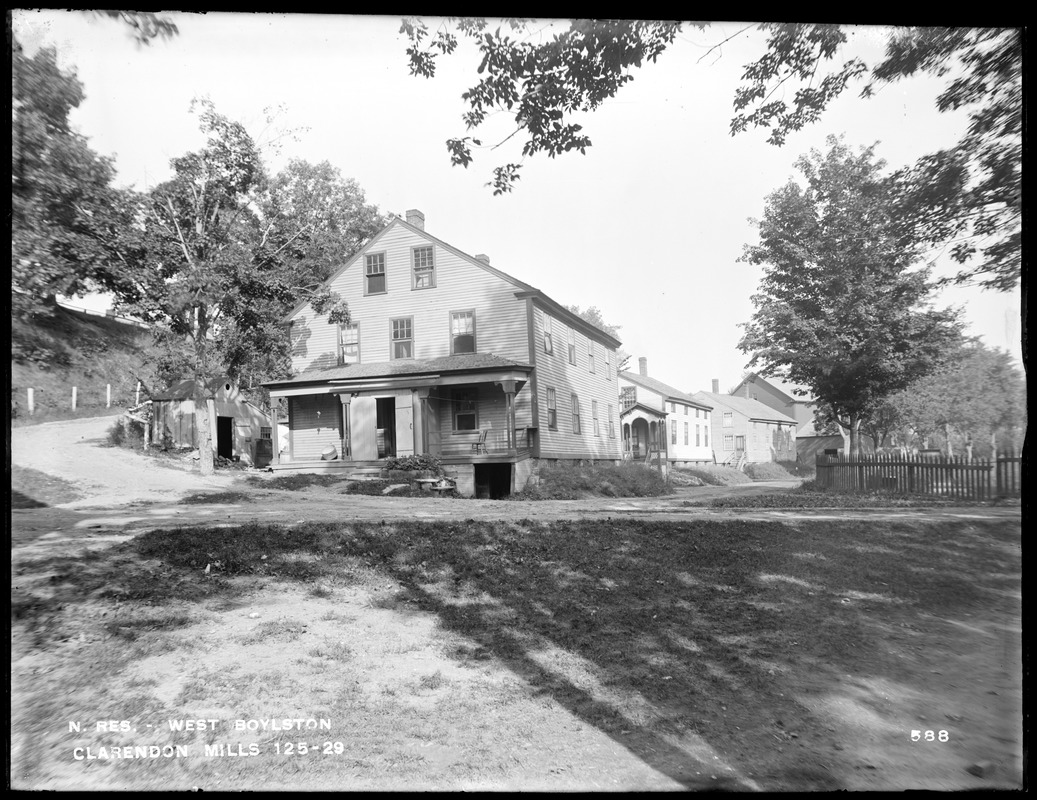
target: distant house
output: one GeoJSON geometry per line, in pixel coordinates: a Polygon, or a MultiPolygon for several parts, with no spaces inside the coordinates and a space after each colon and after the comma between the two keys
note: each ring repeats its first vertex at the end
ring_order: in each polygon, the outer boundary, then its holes
{"type": "Polygon", "coordinates": [[[672,466],[689,466],[694,464],[713,463],[710,420],[712,406],[654,378],[648,376],[647,359],[643,357],[639,359],[639,372],[623,371],[619,373],[621,420],[624,458],[644,461],[652,454],[672,466]]]}
{"type": "Polygon", "coordinates": [[[713,380],[713,392],[698,391],[692,396],[699,401],[713,405],[712,424],[713,448],[717,463],[740,465],[746,463],[777,461],[796,461],[797,422],[793,417],[777,410],[756,399],[719,393],[718,381],[713,380]]]}
{"type": "Polygon", "coordinates": [[[779,378],[767,377],[752,371],[728,394],[758,401],[794,419],[797,426],[797,438],[816,435],[814,424],[814,411],[817,401],[808,387],[791,383],[779,378]]]}
{"type": "MultiPolygon", "coordinates": [[[[261,459],[272,450],[272,446],[263,447],[257,444],[260,440],[272,438],[272,426],[270,417],[242,396],[238,387],[227,378],[217,378],[211,385],[215,397],[214,410],[209,419],[213,450],[216,455],[230,459],[236,458],[249,464],[256,464],[257,452],[261,459]]],[[[152,396],[151,436],[154,443],[179,448],[195,448],[199,446],[196,435],[194,394],[196,385],[195,380],[184,380],[165,391],[152,396]]]]}
{"type": "Polygon", "coordinates": [[[468,254],[428,233],[423,212],[412,209],[388,224],[329,278],[326,285],[348,302],[351,318],[349,324],[329,324],[328,318],[303,301],[285,318],[291,334],[293,378],[266,384],[276,408],[279,397],[287,399],[289,447],[273,468],[308,472],[375,467],[388,457],[427,454],[435,456],[455,474],[460,494],[497,497],[523,488],[537,459],[620,461],[616,340],[529,285],[490,265],[489,256],[468,254]]]}

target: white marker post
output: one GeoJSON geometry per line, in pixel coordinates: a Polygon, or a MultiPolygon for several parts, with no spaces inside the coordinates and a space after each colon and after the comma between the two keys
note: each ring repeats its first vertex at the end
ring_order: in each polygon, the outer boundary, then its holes
{"type": "Polygon", "coordinates": [[[75,411],[77,406],[77,387],[73,386],[72,389],[72,410],[75,411]]]}
{"type": "Polygon", "coordinates": [[[106,388],[106,407],[109,408],[111,407],[111,385],[107,383],[106,388]]]}
{"type": "Polygon", "coordinates": [[[29,387],[31,388],[27,388],[27,397],[28,413],[31,417],[34,413],[34,388],[29,387]]]}
{"type": "Polygon", "coordinates": [[[138,380],[137,384],[136,393],[135,405],[139,405],[140,403],[139,398],[141,386],[141,382],[138,380]]]}

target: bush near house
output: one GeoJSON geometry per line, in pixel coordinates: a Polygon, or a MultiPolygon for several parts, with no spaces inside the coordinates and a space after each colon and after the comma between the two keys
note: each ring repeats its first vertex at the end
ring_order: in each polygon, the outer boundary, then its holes
{"type": "Polygon", "coordinates": [[[536,500],[559,499],[577,499],[596,496],[615,497],[645,497],[662,495],[671,491],[670,484],[656,471],[638,463],[625,462],[619,465],[607,464],[584,465],[574,464],[540,464],[537,482],[531,482],[523,492],[512,495],[512,499],[536,500]]]}

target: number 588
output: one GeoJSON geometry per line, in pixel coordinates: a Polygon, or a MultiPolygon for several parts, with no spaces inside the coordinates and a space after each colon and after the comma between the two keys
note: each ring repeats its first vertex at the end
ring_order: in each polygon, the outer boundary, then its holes
{"type": "Polygon", "coordinates": [[[928,741],[934,741],[947,742],[950,736],[946,730],[935,731],[931,730],[922,731],[918,730],[911,730],[911,741],[917,741],[921,740],[928,741]]]}

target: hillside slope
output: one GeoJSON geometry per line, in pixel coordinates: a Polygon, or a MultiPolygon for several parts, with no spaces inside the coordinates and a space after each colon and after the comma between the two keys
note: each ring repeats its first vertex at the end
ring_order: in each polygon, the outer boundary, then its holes
{"type": "Polygon", "coordinates": [[[81,416],[96,412],[106,406],[106,385],[111,384],[113,409],[134,403],[137,381],[133,374],[139,371],[143,351],[151,341],[151,333],[146,329],[105,317],[92,315],[59,306],[52,317],[39,316],[30,321],[12,319],[11,407],[13,420],[24,421],[28,414],[26,389],[34,388],[35,420],[51,419],[71,416],[71,389],[77,386],[77,408],[81,416]]]}

